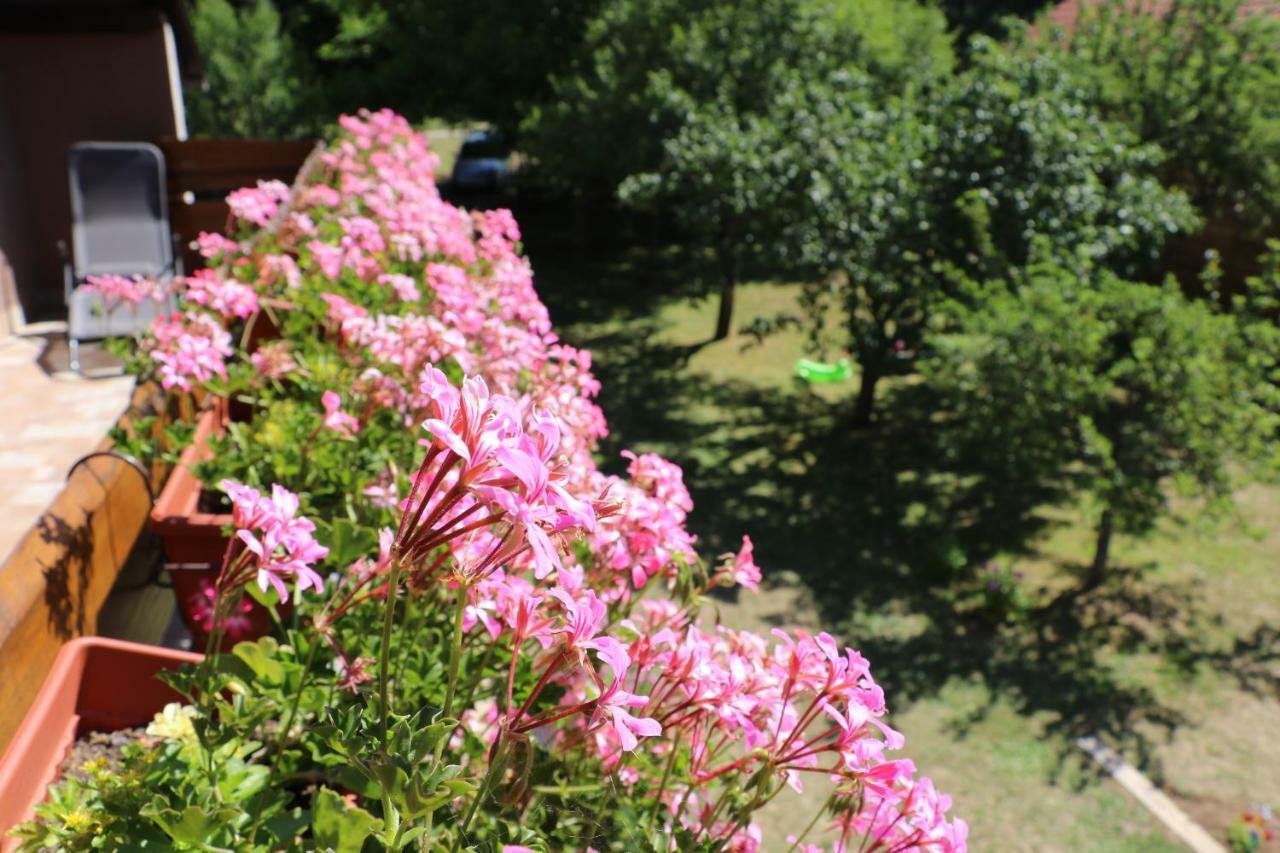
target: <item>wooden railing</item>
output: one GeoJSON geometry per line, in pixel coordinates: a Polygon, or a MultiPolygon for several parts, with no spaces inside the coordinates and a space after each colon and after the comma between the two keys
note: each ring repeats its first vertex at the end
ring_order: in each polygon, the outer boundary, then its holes
{"type": "MultiPolygon", "coordinates": [[[[278,180],[291,184],[301,165],[317,144],[314,140],[290,141],[221,139],[197,139],[185,141],[163,140],[157,143],[166,157],[168,202],[172,226],[187,245],[202,231],[224,233],[229,211],[224,199],[232,190],[254,185],[261,180],[278,180]]],[[[203,264],[197,253],[188,248],[183,257],[188,270],[203,264]]]]}

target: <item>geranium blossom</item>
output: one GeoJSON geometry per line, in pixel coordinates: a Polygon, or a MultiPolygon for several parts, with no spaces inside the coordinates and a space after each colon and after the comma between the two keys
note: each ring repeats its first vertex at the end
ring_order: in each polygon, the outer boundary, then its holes
{"type": "Polygon", "coordinates": [[[233,216],[242,221],[259,226],[266,226],[276,214],[281,203],[289,196],[289,187],[280,181],[259,181],[255,188],[245,188],[234,191],[227,198],[227,203],[233,216]]]}
{"type": "Polygon", "coordinates": [[[166,389],[178,388],[186,392],[216,376],[226,377],[226,359],[232,354],[230,334],[207,314],[190,312],[157,319],[150,330],[149,355],[156,364],[162,386],[166,389]]]}
{"type": "Polygon", "coordinates": [[[164,284],[154,279],[136,275],[132,276],[112,275],[91,275],[86,277],[85,282],[81,287],[87,292],[96,293],[109,305],[125,303],[124,304],[138,305],[145,301],[164,299],[165,291],[164,284]]]}
{"type": "Polygon", "coordinates": [[[182,280],[185,291],[185,298],[191,302],[204,306],[226,318],[234,317],[244,319],[258,311],[259,305],[257,294],[250,286],[233,280],[220,278],[212,269],[202,269],[182,280]]]}
{"type": "Polygon", "coordinates": [[[319,592],[323,590],[323,580],[312,566],[328,554],[328,549],[314,540],[315,525],[308,519],[298,515],[299,503],[297,495],[275,484],[269,497],[254,489],[231,481],[223,481],[222,486],[232,503],[236,537],[244,544],[246,551],[243,558],[223,569],[218,582],[220,590],[224,591],[243,583],[251,573],[262,592],[273,587],[283,600],[290,598],[286,581],[292,581],[300,592],[309,588],[319,592]]]}

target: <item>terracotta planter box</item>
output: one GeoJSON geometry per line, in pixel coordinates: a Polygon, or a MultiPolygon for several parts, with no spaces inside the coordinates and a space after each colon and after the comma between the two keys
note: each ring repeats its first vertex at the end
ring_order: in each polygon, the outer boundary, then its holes
{"type": "Polygon", "coordinates": [[[59,768],[76,738],[91,731],[112,731],[145,724],[168,703],[184,699],[156,677],[157,673],[201,660],[201,656],[193,653],[96,637],[84,637],[65,643],[23,721],[0,760],[0,851],[11,851],[18,841],[6,836],[8,829],[31,816],[33,808],[45,799],[48,785],[56,780],[59,768]]]}
{"type": "Polygon", "coordinates": [[[226,422],[226,407],[217,401],[214,406],[202,412],[197,421],[193,441],[183,452],[156,501],[150,516],[150,529],[163,541],[166,557],[170,563],[220,565],[228,540],[222,530],[233,522],[230,514],[201,512],[198,506],[203,486],[193,473],[194,466],[211,457],[210,439],[222,431],[226,422]]]}
{"type": "MultiPolygon", "coordinates": [[[[203,513],[199,507],[203,484],[194,476],[193,467],[211,456],[209,440],[223,430],[228,419],[226,402],[218,400],[198,418],[192,443],[183,452],[156,501],[149,520],[149,527],[162,541],[180,613],[193,638],[193,648],[204,650],[208,636],[208,623],[213,601],[212,589],[230,541],[223,531],[233,523],[230,513],[203,513]]],[[[223,649],[228,651],[237,641],[260,638],[271,630],[273,623],[267,609],[247,598],[230,623],[223,649]]],[[[282,616],[288,616],[288,603],[279,608],[282,616]]]]}

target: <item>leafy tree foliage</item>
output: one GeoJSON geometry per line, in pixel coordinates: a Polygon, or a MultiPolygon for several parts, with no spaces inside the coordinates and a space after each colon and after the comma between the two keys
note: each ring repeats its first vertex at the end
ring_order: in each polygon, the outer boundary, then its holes
{"type": "Polygon", "coordinates": [[[937,341],[938,353],[927,366],[931,379],[954,398],[959,429],[971,431],[987,444],[993,463],[1053,480],[1078,479],[1098,507],[1098,541],[1085,585],[1094,586],[1104,580],[1112,532],[1143,533],[1167,510],[1166,482],[1170,478],[1224,500],[1231,494],[1228,464],[1238,453],[1247,458],[1273,453],[1275,387],[1267,382],[1261,367],[1274,357],[1275,338],[1246,337],[1236,316],[1214,313],[1207,303],[1187,300],[1171,282],[1162,288],[1129,282],[1104,272],[1092,283],[1054,262],[1033,263],[1013,286],[986,288],[982,303],[962,317],[963,335],[937,341]],[[1256,348],[1263,343],[1273,351],[1263,359],[1256,348]]]}
{"type": "Polygon", "coordinates": [[[937,217],[933,227],[938,260],[977,279],[1004,277],[1030,260],[1032,244],[1047,237],[1060,261],[1077,270],[1099,264],[1121,275],[1142,276],[1153,270],[1168,237],[1195,227],[1198,220],[1192,205],[1181,192],[1163,187],[1157,177],[1164,155],[1157,146],[1141,143],[1126,128],[1103,120],[1090,106],[1089,90],[1068,61],[1056,54],[1021,55],[982,38],[975,41],[972,67],[957,77],[939,101],[936,118],[938,145],[930,155],[928,189],[937,217]]]}
{"type": "Polygon", "coordinates": [[[1010,23],[1016,23],[1016,17],[1029,18],[1054,4],[1054,0],[942,0],[941,6],[951,27],[958,35],[961,43],[965,44],[972,35],[979,34],[1001,37],[1007,34],[1010,23]]]}
{"type": "Polygon", "coordinates": [[[269,0],[257,0],[239,8],[226,0],[197,0],[192,9],[192,25],[200,46],[206,70],[205,86],[184,93],[191,132],[195,135],[276,138],[316,134],[325,120],[318,117],[318,93],[307,82],[305,60],[289,36],[281,31],[280,15],[269,0]]]}
{"type": "Polygon", "coordinates": [[[947,30],[947,20],[935,3],[923,0],[805,0],[804,7],[829,21],[842,38],[855,40],[859,43],[857,66],[868,73],[892,94],[917,94],[944,81],[952,73],[955,63],[953,39],[947,30]]]}
{"type": "Polygon", "coordinates": [[[1126,0],[1109,0],[1084,12],[1073,35],[1044,39],[1033,50],[1069,53],[1088,89],[1080,94],[1109,118],[1122,122],[1144,141],[1159,145],[1168,155],[1159,172],[1165,183],[1183,188],[1207,218],[1229,220],[1255,236],[1269,233],[1280,220],[1280,21],[1266,14],[1246,13],[1244,0],[1205,0],[1172,2],[1161,18],[1126,0]]]}
{"type": "Polygon", "coordinates": [[[487,120],[512,132],[530,106],[546,100],[548,76],[565,70],[582,41],[584,27],[599,6],[599,0],[466,0],[278,0],[295,41],[318,59],[317,72],[329,98],[329,112],[387,106],[413,117],[440,117],[452,120],[487,120]]]}
{"type": "Polygon", "coordinates": [[[730,107],[741,116],[768,111],[781,68],[815,79],[834,66],[862,67],[877,75],[885,95],[918,90],[947,74],[952,64],[950,46],[938,13],[911,0],[872,4],[857,0],[843,0],[833,9],[810,0],[767,0],[749,5],[717,0],[607,0],[586,31],[586,44],[571,70],[552,79],[552,97],[527,120],[529,151],[552,180],[589,194],[610,197],[627,176],[659,170],[667,141],[679,133],[691,109],[730,107]],[[904,41],[887,37],[893,31],[904,36],[904,41]],[[874,5],[875,15],[860,14],[874,5]]]}
{"type": "Polygon", "coordinates": [[[659,146],[655,153],[634,145],[634,169],[657,154],[650,168],[623,177],[619,191],[623,201],[669,210],[698,244],[714,250],[720,282],[720,307],[714,338],[725,338],[731,329],[734,291],[744,258],[773,251],[771,210],[777,199],[777,176],[793,153],[783,141],[788,89],[797,85],[800,74],[821,71],[833,45],[828,29],[790,0],[763,0],[747,10],[732,4],[713,2],[672,29],[663,46],[670,65],[648,72],[644,93],[652,117],[660,116],[665,129],[643,146],[659,146]]]}
{"type": "Polygon", "coordinates": [[[636,174],[626,179],[620,189],[623,200],[636,204],[666,204],[686,231],[714,251],[719,279],[719,308],[714,339],[725,339],[731,331],[735,288],[740,278],[744,260],[772,252],[769,207],[778,170],[785,167],[777,123],[768,115],[740,115],[727,105],[715,103],[693,112],[676,134],[664,142],[664,161],[660,171],[636,174]]]}
{"type": "Polygon", "coordinates": [[[782,219],[781,246],[796,267],[813,279],[805,299],[814,335],[823,336],[828,318],[833,315],[846,318],[849,344],[862,370],[853,421],[861,425],[871,420],[877,383],[888,374],[901,351],[915,350],[941,281],[930,269],[931,242],[929,201],[922,189],[922,161],[933,143],[933,129],[908,99],[879,104],[872,79],[850,72],[839,72],[821,84],[806,86],[785,105],[792,121],[785,131],[785,160],[793,166],[785,173],[777,199],[776,215],[782,219]]]}

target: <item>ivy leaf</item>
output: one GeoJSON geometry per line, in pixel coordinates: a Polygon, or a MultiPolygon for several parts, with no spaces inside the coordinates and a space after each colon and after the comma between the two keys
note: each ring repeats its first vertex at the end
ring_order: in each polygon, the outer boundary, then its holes
{"type": "Polygon", "coordinates": [[[317,847],[331,849],[340,853],[359,853],[366,838],[381,828],[382,821],[364,810],[347,802],[342,796],[323,786],[315,792],[312,802],[314,818],[313,827],[314,841],[317,847]]]}
{"type": "Polygon", "coordinates": [[[285,671],[277,653],[278,645],[274,638],[265,637],[255,642],[240,642],[233,650],[233,654],[247,665],[257,681],[273,685],[279,685],[284,681],[285,671]]]}
{"type": "Polygon", "coordinates": [[[140,810],[140,814],[150,819],[175,841],[206,851],[220,851],[224,849],[209,844],[208,840],[218,834],[221,829],[233,823],[238,816],[237,810],[223,808],[208,812],[196,805],[189,805],[180,813],[164,806],[164,800],[157,798],[140,810]]]}
{"type": "Polygon", "coordinates": [[[349,565],[361,557],[376,553],[378,544],[376,535],[370,528],[358,526],[347,519],[336,519],[331,523],[323,526],[327,528],[327,544],[330,549],[330,561],[336,565],[349,565]]]}

